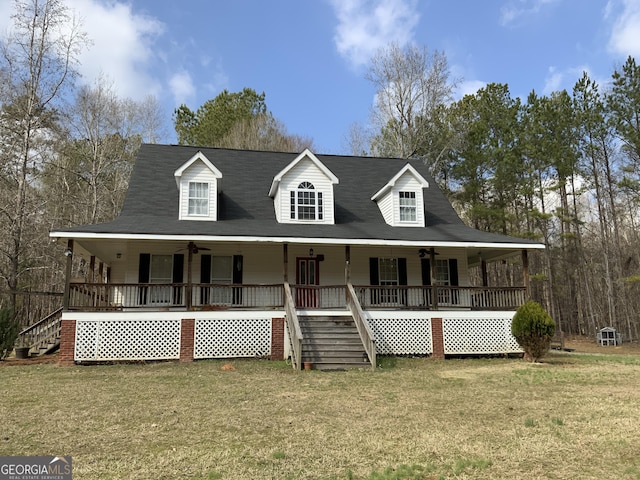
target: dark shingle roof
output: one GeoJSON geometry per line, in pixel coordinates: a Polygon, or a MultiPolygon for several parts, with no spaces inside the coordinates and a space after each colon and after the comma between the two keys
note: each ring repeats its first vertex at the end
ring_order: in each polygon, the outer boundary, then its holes
{"type": "Polygon", "coordinates": [[[431,242],[472,242],[535,243],[526,240],[474,230],[462,222],[421,161],[379,158],[326,155],[315,156],[339,178],[340,183],[334,186],[335,204],[335,225],[281,224],[276,221],[273,200],[268,194],[274,176],[299,155],[295,153],[263,152],[167,145],[144,144],[140,149],[121,214],[114,222],[57,230],[61,232],[206,236],[296,237],[307,238],[374,239],[431,242]],[[178,220],[178,190],[173,173],[200,150],[223,174],[218,221],[200,221],[178,220]],[[426,227],[394,227],[386,225],[377,204],[370,198],[391,179],[408,161],[431,185],[424,191],[426,227]]]}

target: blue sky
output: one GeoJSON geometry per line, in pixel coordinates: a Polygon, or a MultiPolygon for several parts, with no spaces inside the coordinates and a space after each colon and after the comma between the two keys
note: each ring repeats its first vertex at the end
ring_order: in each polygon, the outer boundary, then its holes
{"type": "MultiPolygon", "coordinates": [[[[508,83],[512,95],[525,98],[532,89],[542,95],[565,88],[570,90],[585,70],[603,86],[609,81],[611,73],[631,55],[640,59],[640,0],[237,0],[65,0],[81,19],[93,43],[81,58],[83,82],[91,83],[101,74],[110,79],[120,96],[140,99],[151,93],[157,97],[166,113],[166,143],[176,142],[170,115],[182,102],[194,110],[225,89],[234,92],[246,87],[265,92],[267,106],[291,133],[313,138],[317,153],[348,153],[345,139],[352,123],[367,124],[374,95],[372,85],[364,78],[372,55],[388,42],[412,43],[446,53],[453,77],[461,79],[458,98],[491,82],[508,83]]],[[[13,0],[0,0],[0,29],[5,32],[13,0]]]]}

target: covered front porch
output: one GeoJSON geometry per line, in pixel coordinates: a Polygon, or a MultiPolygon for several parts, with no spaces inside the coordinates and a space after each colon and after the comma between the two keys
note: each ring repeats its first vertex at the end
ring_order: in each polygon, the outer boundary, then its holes
{"type": "Polygon", "coordinates": [[[236,244],[229,242],[212,243],[178,240],[154,243],[137,240],[105,242],[67,240],[68,280],[65,290],[63,320],[73,326],[63,357],[72,362],[156,359],[158,345],[173,337],[169,350],[160,349],[162,358],[187,360],[241,356],[261,356],[290,359],[294,368],[301,369],[304,362],[335,367],[349,365],[375,368],[377,355],[430,355],[444,359],[445,355],[514,353],[520,351],[509,331],[513,312],[528,298],[528,250],[514,247],[500,249],[489,245],[421,247],[414,245],[348,245],[296,243],[236,244]],[[522,284],[515,286],[487,286],[486,262],[515,256],[521,260],[522,284]],[[84,278],[74,277],[74,258],[82,257],[84,278]],[[482,285],[472,285],[471,267],[479,269],[482,285]]]}

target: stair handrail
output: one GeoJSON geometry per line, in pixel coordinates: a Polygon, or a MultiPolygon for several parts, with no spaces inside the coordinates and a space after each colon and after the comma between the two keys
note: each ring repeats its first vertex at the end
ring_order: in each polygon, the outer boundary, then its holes
{"type": "Polygon", "coordinates": [[[295,369],[301,370],[302,364],[302,349],[303,335],[300,327],[293,297],[289,283],[285,281],[284,286],[284,294],[285,316],[292,347],[292,364],[295,369]]]}
{"type": "Polygon", "coordinates": [[[371,364],[372,369],[376,370],[376,344],[375,337],[367,321],[363,310],[358,299],[354,287],[349,281],[347,284],[346,296],[347,304],[355,323],[362,342],[371,364]]]}
{"type": "Polygon", "coordinates": [[[31,347],[29,348],[39,347],[39,344],[44,343],[58,334],[60,328],[61,318],[63,307],[61,307],[56,310],[32,325],[24,329],[20,332],[18,337],[23,345],[31,347]]]}

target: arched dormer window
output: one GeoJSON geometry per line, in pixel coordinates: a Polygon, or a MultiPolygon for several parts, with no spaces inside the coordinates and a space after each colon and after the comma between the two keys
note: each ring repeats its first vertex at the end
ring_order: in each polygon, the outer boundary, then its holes
{"type": "Polygon", "coordinates": [[[313,184],[305,181],[299,184],[298,187],[290,192],[290,218],[293,220],[302,220],[311,221],[323,219],[323,207],[322,192],[317,192],[313,184]]]}

